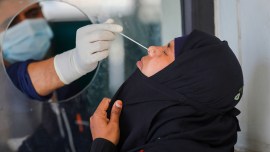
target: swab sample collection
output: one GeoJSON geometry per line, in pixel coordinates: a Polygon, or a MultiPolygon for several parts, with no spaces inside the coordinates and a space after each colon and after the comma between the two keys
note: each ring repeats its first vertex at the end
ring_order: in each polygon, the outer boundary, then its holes
{"type": "Polygon", "coordinates": [[[119,33],[119,34],[133,42],[140,46],[148,51],[148,49],[144,46],[138,42],[124,34],[123,33],[119,33]]]}

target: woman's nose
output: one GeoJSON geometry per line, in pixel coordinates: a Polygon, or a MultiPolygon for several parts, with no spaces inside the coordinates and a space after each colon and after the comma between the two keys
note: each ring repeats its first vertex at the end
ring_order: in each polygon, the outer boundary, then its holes
{"type": "Polygon", "coordinates": [[[162,55],[162,53],[164,49],[162,46],[150,46],[148,49],[148,55],[152,57],[154,56],[158,56],[162,55]]]}

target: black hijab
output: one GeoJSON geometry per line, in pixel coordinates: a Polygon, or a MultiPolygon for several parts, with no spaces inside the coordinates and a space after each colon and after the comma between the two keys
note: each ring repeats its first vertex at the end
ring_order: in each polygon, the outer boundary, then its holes
{"type": "Polygon", "coordinates": [[[159,148],[165,151],[177,151],[181,150],[187,152],[201,151],[214,152],[224,152],[231,151],[237,139],[238,121],[236,117],[240,112],[235,107],[242,95],[243,79],[241,67],[234,54],[225,41],[221,41],[215,37],[196,30],[186,37],[185,42],[174,62],[151,77],[145,77],[138,68],[120,88],[113,98],[111,104],[118,99],[123,100],[123,108],[120,120],[120,140],[118,147],[120,151],[137,151],[141,149],[152,149],[159,148]]]}

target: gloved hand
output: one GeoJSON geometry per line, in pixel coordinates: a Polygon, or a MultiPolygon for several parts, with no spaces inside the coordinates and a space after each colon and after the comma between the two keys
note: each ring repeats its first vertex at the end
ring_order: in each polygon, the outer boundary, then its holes
{"type": "Polygon", "coordinates": [[[109,18],[105,23],[101,24],[94,24],[85,26],[78,29],[76,35],[76,48],[55,56],[54,61],[54,66],[57,74],[60,79],[64,84],[68,84],[79,78],[84,75],[93,70],[97,67],[99,61],[103,60],[105,58],[109,55],[109,50],[111,43],[115,38],[117,33],[121,32],[123,29],[121,25],[113,24],[113,20],[109,18]]]}

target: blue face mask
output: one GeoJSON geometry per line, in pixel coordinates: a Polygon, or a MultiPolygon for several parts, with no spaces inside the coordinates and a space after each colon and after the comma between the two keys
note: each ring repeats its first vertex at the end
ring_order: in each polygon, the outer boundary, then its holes
{"type": "Polygon", "coordinates": [[[39,60],[43,59],[47,52],[50,46],[50,40],[53,36],[52,30],[50,28],[46,20],[42,19],[27,19],[20,23],[7,30],[8,31],[4,34],[3,41],[3,58],[11,64],[20,61],[25,61],[29,59],[39,60]]]}

